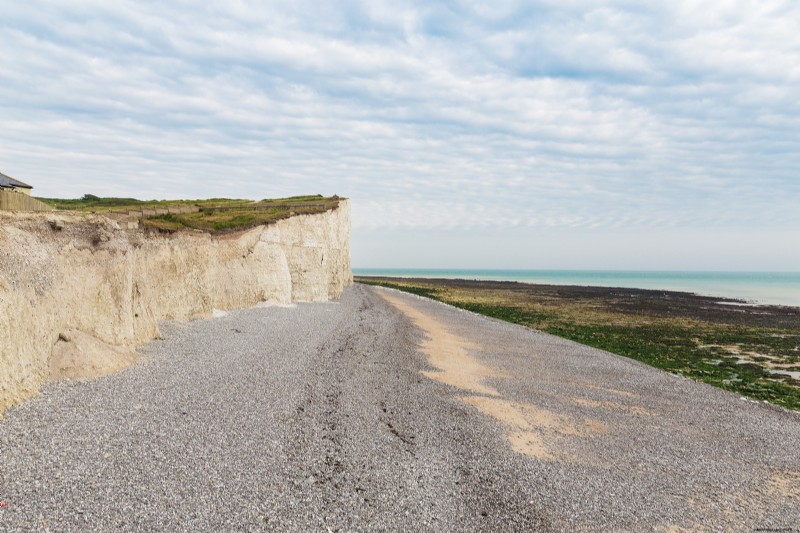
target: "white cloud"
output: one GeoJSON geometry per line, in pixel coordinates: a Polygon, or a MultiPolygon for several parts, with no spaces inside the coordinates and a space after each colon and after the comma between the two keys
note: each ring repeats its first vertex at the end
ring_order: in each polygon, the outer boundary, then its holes
{"type": "Polygon", "coordinates": [[[0,6],[0,25],[6,38],[0,44],[0,171],[32,182],[41,196],[76,196],[86,193],[156,197],[223,196],[259,197],[320,192],[353,197],[356,232],[386,228],[537,228],[714,227],[785,228],[799,226],[800,171],[800,34],[800,8],[795,2],[664,2],[506,1],[490,6],[481,2],[247,2],[31,2],[0,6]]]}

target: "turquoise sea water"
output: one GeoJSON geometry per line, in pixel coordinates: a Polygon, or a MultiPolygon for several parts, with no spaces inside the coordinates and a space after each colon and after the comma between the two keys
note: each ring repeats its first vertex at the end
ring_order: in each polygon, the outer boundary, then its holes
{"type": "Polygon", "coordinates": [[[657,289],[690,292],[703,295],[740,299],[752,303],[774,304],[794,306],[800,306],[800,273],[735,272],[598,271],[542,270],[450,270],[428,269],[363,269],[353,268],[354,275],[435,278],[451,278],[486,280],[501,280],[560,285],[571,285],[657,289]]]}

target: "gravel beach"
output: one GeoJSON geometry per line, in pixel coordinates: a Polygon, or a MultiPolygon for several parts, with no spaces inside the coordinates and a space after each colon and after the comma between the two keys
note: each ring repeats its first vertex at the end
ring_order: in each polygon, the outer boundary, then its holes
{"type": "Polygon", "coordinates": [[[551,336],[394,291],[355,285],[338,302],[241,310],[213,320],[162,324],[163,337],[140,350],[148,360],[116,375],[85,382],[49,384],[38,397],[6,411],[0,430],[0,530],[349,531],[698,531],[800,530],[800,415],[659,371],[637,362],[551,336]],[[454,369],[432,352],[439,350],[462,358],[454,369]]]}

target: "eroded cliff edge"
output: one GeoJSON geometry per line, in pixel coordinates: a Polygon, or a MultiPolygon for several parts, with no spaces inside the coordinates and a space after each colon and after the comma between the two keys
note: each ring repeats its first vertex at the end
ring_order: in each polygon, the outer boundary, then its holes
{"type": "Polygon", "coordinates": [[[350,208],[348,200],[341,200],[338,208],[319,214],[298,216],[235,234],[222,236],[185,232],[163,235],[121,228],[115,221],[104,217],[55,213],[41,214],[0,212],[0,417],[5,407],[32,397],[49,377],[55,354],[64,353],[63,344],[86,336],[124,350],[146,343],[159,335],[158,320],[186,320],[211,317],[213,310],[228,310],[253,306],[263,302],[322,301],[337,298],[352,281],[349,244],[350,208]]]}

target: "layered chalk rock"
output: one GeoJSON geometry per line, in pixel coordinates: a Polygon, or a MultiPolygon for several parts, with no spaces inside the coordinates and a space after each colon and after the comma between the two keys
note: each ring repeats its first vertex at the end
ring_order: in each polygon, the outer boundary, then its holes
{"type": "MultiPolygon", "coordinates": [[[[235,234],[218,237],[190,232],[162,235],[124,229],[106,217],[59,213],[0,213],[0,410],[32,396],[56,368],[53,377],[76,377],[80,372],[64,370],[79,367],[81,354],[92,353],[107,344],[120,350],[109,350],[109,357],[130,361],[132,349],[159,336],[158,320],[187,320],[211,317],[213,310],[228,310],[253,306],[261,302],[324,301],[337,297],[352,280],[349,246],[350,218],[349,202],[342,199],[338,208],[321,214],[298,216],[235,234]]],[[[105,363],[87,355],[84,366],[101,368],[105,363]]]]}

